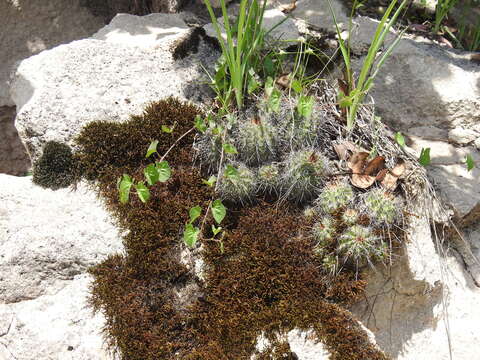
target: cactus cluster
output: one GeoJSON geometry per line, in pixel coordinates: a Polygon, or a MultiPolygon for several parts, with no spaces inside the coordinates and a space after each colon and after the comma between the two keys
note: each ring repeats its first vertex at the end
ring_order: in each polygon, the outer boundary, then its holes
{"type": "Polygon", "coordinates": [[[353,201],[355,196],[352,187],[348,184],[344,182],[335,182],[327,184],[319,196],[316,201],[316,205],[318,206],[319,210],[325,213],[332,214],[343,208],[347,207],[353,201]]]}
{"type": "Polygon", "coordinates": [[[274,160],[275,154],[275,129],[269,120],[257,114],[239,123],[235,143],[241,159],[243,161],[248,165],[257,165],[274,160]]]}
{"type": "Polygon", "coordinates": [[[326,216],[321,219],[321,221],[317,222],[313,225],[313,234],[314,238],[317,243],[317,246],[324,246],[329,244],[333,239],[336,230],[335,226],[335,222],[333,218],[329,216],[326,216]]]}
{"type": "Polygon", "coordinates": [[[318,134],[321,130],[321,124],[317,118],[300,116],[295,110],[287,109],[279,121],[279,141],[284,149],[300,149],[306,146],[310,146],[313,147],[317,145],[318,134]]]}
{"type": "Polygon", "coordinates": [[[376,235],[374,233],[371,228],[359,225],[354,225],[347,228],[341,236],[339,237],[337,251],[346,259],[352,262],[358,266],[361,266],[371,262],[374,259],[381,259],[384,255],[381,239],[376,235]]]}
{"type": "Polygon", "coordinates": [[[283,176],[283,191],[288,198],[299,203],[312,198],[318,191],[324,181],[325,176],[330,173],[330,165],[328,159],[318,150],[312,148],[308,148],[292,152],[285,162],[285,168],[283,176]]]}
{"type": "Polygon", "coordinates": [[[261,166],[258,170],[258,175],[257,179],[260,192],[273,193],[277,193],[280,186],[281,181],[280,176],[280,168],[279,164],[275,163],[270,163],[272,164],[268,164],[261,166]]]}
{"type": "Polygon", "coordinates": [[[257,189],[257,183],[255,173],[243,164],[241,163],[232,163],[226,165],[219,180],[220,181],[218,191],[223,199],[244,204],[245,203],[251,201],[255,196],[257,189]]]}
{"type": "Polygon", "coordinates": [[[374,223],[385,225],[390,225],[394,223],[398,220],[399,210],[401,207],[398,201],[394,195],[377,187],[363,195],[363,203],[366,213],[374,223]]]}
{"type": "Polygon", "coordinates": [[[345,209],[342,215],[342,220],[345,224],[350,226],[355,224],[359,219],[359,215],[358,211],[354,209],[348,208],[349,209],[345,209]]]}

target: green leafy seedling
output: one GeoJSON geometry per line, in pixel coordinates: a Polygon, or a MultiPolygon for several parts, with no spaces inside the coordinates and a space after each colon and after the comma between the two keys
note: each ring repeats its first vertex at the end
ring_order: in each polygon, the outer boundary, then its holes
{"type": "Polygon", "coordinates": [[[397,132],[395,135],[395,140],[400,147],[404,148],[405,146],[405,139],[401,132],[397,132]]]}
{"type": "Polygon", "coordinates": [[[475,166],[475,163],[471,154],[468,154],[466,157],[465,161],[467,168],[468,171],[472,171],[475,166]]]}
{"type": "Polygon", "coordinates": [[[312,96],[301,96],[298,100],[297,107],[297,113],[307,119],[309,119],[313,113],[314,99],[312,96]]]}
{"type": "Polygon", "coordinates": [[[297,79],[296,79],[291,82],[291,87],[296,93],[300,94],[303,90],[303,87],[301,82],[297,79]]]}
{"type": "Polygon", "coordinates": [[[201,207],[197,205],[198,206],[192,207],[189,211],[190,223],[192,223],[201,215],[202,209],[201,207]]]}
{"type": "Polygon", "coordinates": [[[161,128],[162,132],[168,133],[172,133],[175,127],[175,123],[174,125],[170,127],[166,125],[162,125],[161,128]]]}
{"type": "Polygon", "coordinates": [[[217,227],[213,224],[212,223],[212,227],[211,227],[213,235],[214,235],[214,237],[219,233],[222,231],[222,227],[217,227]]]}
{"type": "Polygon", "coordinates": [[[159,181],[159,172],[155,165],[153,164],[149,164],[144,170],[144,175],[146,179],[148,184],[151,186],[155,184],[155,183],[159,181]]]}
{"type": "Polygon", "coordinates": [[[159,141],[157,140],[155,140],[151,142],[149,146],[145,157],[147,158],[151,156],[152,154],[157,153],[157,148],[159,141]]]}
{"type": "Polygon", "coordinates": [[[231,154],[238,154],[238,152],[235,146],[227,143],[224,143],[223,145],[223,149],[226,153],[231,154]]]}
{"type": "Polygon", "coordinates": [[[189,224],[186,224],[185,229],[183,234],[183,238],[184,242],[188,247],[193,248],[194,248],[198,240],[198,236],[200,232],[200,230],[198,227],[194,227],[191,223],[187,223],[189,224]]]}
{"type": "Polygon", "coordinates": [[[171,169],[167,161],[156,162],[155,166],[158,172],[158,177],[159,177],[158,181],[162,182],[166,182],[171,176],[171,169]]]}
{"type": "Polygon", "coordinates": [[[204,134],[207,129],[207,126],[204,120],[200,115],[198,115],[195,117],[194,124],[195,128],[200,132],[204,134]]]}
{"type": "Polygon", "coordinates": [[[210,176],[208,180],[202,179],[202,183],[211,187],[215,184],[217,180],[216,176],[212,175],[213,176],[210,176]]]}
{"type": "Polygon", "coordinates": [[[430,148],[422,148],[421,153],[419,159],[419,163],[424,167],[429,165],[431,161],[430,156],[430,148]]]}
{"type": "Polygon", "coordinates": [[[132,179],[129,175],[125,174],[124,173],[122,178],[118,183],[118,187],[120,195],[120,201],[123,205],[124,204],[128,203],[129,199],[130,190],[133,185],[133,183],[132,179]]]}
{"type": "Polygon", "coordinates": [[[139,182],[139,183],[135,185],[135,186],[139,199],[144,203],[148,202],[148,201],[150,198],[150,192],[143,182],[139,182]]]}
{"type": "Polygon", "coordinates": [[[232,165],[228,164],[226,165],[225,176],[230,177],[230,178],[235,177],[239,175],[238,169],[237,169],[232,165]]]}
{"type": "Polygon", "coordinates": [[[226,209],[220,199],[216,199],[218,200],[213,201],[211,209],[212,214],[217,224],[220,224],[225,217],[226,215],[226,209]]]}

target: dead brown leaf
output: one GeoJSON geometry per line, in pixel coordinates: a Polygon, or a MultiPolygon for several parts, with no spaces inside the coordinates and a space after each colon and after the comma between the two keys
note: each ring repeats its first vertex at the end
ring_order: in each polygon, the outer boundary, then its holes
{"type": "Polygon", "coordinates": [[[277,78],[276,83],[282,87],[286,89],[290,87],[290,74],[283,74],[277,78]]]}
{"type": "Polygon", "coordinates": [[[376,181],[382,181],[385,176],[388,172],[388,169],[385,168],[383,169],[379,172],[378,173],[376,177],[376,181]]]}
{"type": "Polygon", "coordinates": [[[296,8],[296,4],[297,0],[293,0],[290,4],[287,4],[280,7],[280,9],[283,13],[287,14],[295,10],[296,8]]]}
{"type": "Polygon", "coordinates": [[[350,158],[347,164],[347,166],[351,169],[354,174],[362,174],[366,164],[366,159],[368,158],[369,154],[370,153],[364,152],[355,152],[350,158]]]}
{"type": "Polygon", "coordinates": [[[388,172],[387,172],[385,176],[381,182],[382,187],[383,187],[388,190],[393,191],[394,191],[397,186],[397,181],[398,177],[394,176],[392,173],[388,172]]]}
{"type": "Polygon", "coordinates": [[[368,188],[373,185],[375,181],[375,177],[373,176],[361,174],[357,174],[353,173],[351,177],[351,183],[356,187],[364,189],[368,188]]]}
{"type": "Polygon", "coordinates": [[[363,172],[363,174],[369,175],[371,176],[375,176],[379,173],[378,172],[385,168],[385,158],[381,156],[377,156],[367,164],[363,172]]]}
{"type": "Polygon", "coordinates": [[[399,160],[399,161],[395,166],[394,168],[389,171],[392,173],[393,177],[394,176],[398,178],[402,176],[406,169],[406,165],[405,161],[401,160],[399,160]]]}

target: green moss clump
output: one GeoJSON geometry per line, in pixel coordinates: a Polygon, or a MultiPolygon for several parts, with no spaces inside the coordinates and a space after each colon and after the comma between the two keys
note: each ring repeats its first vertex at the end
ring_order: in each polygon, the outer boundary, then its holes
{"type": "Polygon", "coordinates": [[[53,141],[49,141],[44,147],[42,156],[33,164],[33,182],[38,185],[45,188],[49,188],[54,190],[67,187],[74,181],[75,175],[75,162],[73,157],[71,148],[65,144],[53,141]]]}

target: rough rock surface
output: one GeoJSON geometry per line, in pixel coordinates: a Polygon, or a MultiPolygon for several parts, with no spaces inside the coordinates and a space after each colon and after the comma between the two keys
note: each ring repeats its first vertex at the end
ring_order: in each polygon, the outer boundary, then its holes
{"type": "Polygon", "coordinates": [[[86,272],[87,268],[102,261],[106,256],[123,251],[119,232],[93,192],[81,184],[75,192],[69,189],[56,191],[46,190],[32,184],[30,177],[15,177],[7,175],[0,175],[0,278],[0,359],[61,359],[65,358],[93,360],[106,358],[102,350],[103,341],[100,335],[103,320],[102,316],[93,316],[90,308],[86,307],[90,277],[86,272]]]}
{"type": "Polygon", "coordinates": [[[4,106],[0,108],[0,173],[4,173],[18,176],[26,174],[30,167],[30,159],[26,153],[25,148],[19,138],[18,133],[14,125],[14,121],[16,113],[15,107],[10,107],[4,106]]]}
{"type": "Polygon", "coordinates": [[[96,31],[104,25],[102,20],[94,16],[85,8],[80,7],[79,0],[47,0],[37,1],[15,0],[1,0],[0,5],[0,22],[1,26],[0,37],[0,91],[0,105],[15,105],[9,94],[10,76],[19,61],[39,52],[70,41],[87,37],[96,31]]]}
{"type": "Polygon", "coordinates": [[[52,140],[69,143],[84,125],[93,120],[123,121],[131,115],[140,113],[146,104],[172,95],[192,101],[207,100],[211,92],[201,80],[207,80],[204,71],[200,64],[213,65],[219,54],[201,40],[198,53],[180,60],[174,60],[172,53],[173,42],[187,38],[190,32],[186,24],[182,23],[179,15],[152,14],[141,18],[131,15],[119,15],[110,26],[96,34],[94,38],[77,41],[45,51],[22,62],[17,71],[12,88],[12,96],[17,106],[18,111],[16,123],[20,135],[33,161],[38,157],[45,142],[52,140]]]}
{"type": "Polygon", "coordinates": [[[46,190],[32,184],[31,177],[14,177],[6,175],[0,175],[0,247],[0,302],[11,303],[35,298],[44,294],[54,294],[77,275],[85,272],[88,267],[100,262],[108,255],[122,250],[120,236],[105,210],[99,203],[94,193],[81,184],[76,192],[66,188],[58,191],[46,190]]]}

